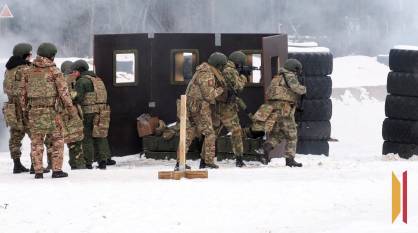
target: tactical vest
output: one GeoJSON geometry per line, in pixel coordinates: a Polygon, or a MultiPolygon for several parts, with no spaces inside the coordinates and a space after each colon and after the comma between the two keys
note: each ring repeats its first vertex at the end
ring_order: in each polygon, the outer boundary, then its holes
{"type": "Polygon", "coordinates": [[[6,95],[8,95],[9,99],[9,101],[15,97],[16,97],[19,95],[21,82],[21,77],[16,77],[17,72],[22,69],[26,67],[26,65],[20,65],[10,70],[6,70],[5,75],[5,77],[3,83],[3,89],[6,95]]]}
{"type": "Polygon", "coordinates": [[[52,74],[50,69],[44,68],[32,68],[29,77],[27,81],[27,85],[26,89],[27,91],[28,103],[30,107],[53,107],[55,106],[58,94],[55,83],[55,79],[51,78],[52,74]]]}
{"type": "Polygon", "coordinates": [[[107,92],[103,81],[98,77],[93,77],[88,75],[84,76],[87,77],[92,82],[94,90],[93,92],[87,92],[85,95],[83,102],[81,103],[83,111],[83,113],[98,113],[99,111],[100,105],[106,105],[107,103],[107,92]]]}
{"type": "Polygon", "coordinates": [[[287,84],[284,75],[286,74],[281,74],[274,76],[268,89],[267,94],[267,99],[270,101],[278,101],[276,100],[291,102],[291,103],[295,103],[299,100],[299,95],[291,90],[289,86],[287,84]]]}

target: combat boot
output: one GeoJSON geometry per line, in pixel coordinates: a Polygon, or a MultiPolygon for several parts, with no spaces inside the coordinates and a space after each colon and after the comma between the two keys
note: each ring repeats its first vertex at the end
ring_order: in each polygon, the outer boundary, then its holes
{"type": "Polygon", "coordinates": [[[106,165],[111,166],[112,166],[116,164],[116,161],[111,159],[107,159],[106,164],[106,165]]]}
{"type": "MultiPolygon", "coordinates": [[[[30,174],[35,174],[35,171],[33,165],[31,165],[30,172],[30,174]]],[[[47,168],[43,168],[43,173],[49,173],[50,171],[51,170],[47,168]]]]}
{"type": "Polygon", "coordinates": [[[61,178],[68,177],[68,173],[61,171],[53,171],[52,174],[52,178],[61,178]]]}
{"type": "MultiPolygon", "coordinates": [[[[174,171],[179,171],[179,163],[178,160],[175,166],[174,171]]],[[[189,165],[185,164],[185,168],[186,170],[190,170],[191,168],[189,165]]]]}
{"type": "Polygon", "coordinates": [[[302,163],[299,163],[294,160],[294,158],[286,158],[286,166],[293,167],[302,167],[302,163]]]}
{"type": "Polygon", "coordinates": [[[106,164],[108,163],[104,160],[105,161],[100,161],[98,167],[100,169],[105,170],[106,168],[106,164]]]}
{"type": "Polygon", "coordinates": [[[93,169],[93,168],[92,164],[86,164],[86,168],[89,169],[93,169]]]}
{"type": "Polygon", "coordinates": [[[21,163],[20,158],[18,158],[13,160],[14,163],[13,174],[16,174],[24,172],[29,172],[29,169],[25,168],[21,163]]]}
{"type": "Polygon", "coordinates": [[[264,151],[263,155],[260,155],[260,162],[265,165],[268,165],[269,161],[270,163],[270,158],[269,156],[270,152],[275,148],[269,143],[264,143],[263,146],[263,153],[264,151]]]}
{"type": "Polygon", "coordinates": [[[36,173],[34,177],[36,179],[43,179],[43,173],[36,173]]]}
{"type": "Polygon", "coordinates": [[[206,168],[206,164],[204,160],[205,159],[202,159],[200,160],[199,169],[203,169],[206,168]]]}
{"type": "Polygon", "coordinates": [[[214,163],[204,163],[206,164],[205,167],[208,168],[213,169],[217,169],[220,167],[214,163]]]}
{"type": "Polygon", "coordinates": [[[237,156],[236,159],[236,167],[245,167],[246,166],[242,159],[242,156],[237,156]]]}

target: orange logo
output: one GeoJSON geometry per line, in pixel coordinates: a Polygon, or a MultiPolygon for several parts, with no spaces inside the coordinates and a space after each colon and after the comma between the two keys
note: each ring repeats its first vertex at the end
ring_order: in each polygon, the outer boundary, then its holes
{"type": "Polygon", "coordinates": [[[401,184],[399,180],[396,176],[394,172],[392,172],[392,223],[394,223],[401,211],[401,198],[402,200],[402,220],[406,225],[407,223],[407,175],[407,171],[402,172],[402,190],[401,188],[401,184]]]}

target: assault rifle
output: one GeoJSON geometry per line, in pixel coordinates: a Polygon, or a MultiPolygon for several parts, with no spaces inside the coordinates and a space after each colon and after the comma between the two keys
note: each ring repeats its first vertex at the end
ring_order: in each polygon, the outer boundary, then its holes
{"type": "Polygon", "coordinates": [[[250,65],[238,65],[236,68],[239,73],[244,75],[247,76],[251,75],[252,71],[256,70],[260,70],[260,68],[259,67],[255,67],[250,65]]]}
{"type": "Polygon", "coordinates": [[[227,88],[228,90],[228,94],[230,97],[228,101],[231,102],[235,101],[239,107],[241,109],[247,114],[250,119],[252,119],[252,113],[248,111],[247,105],[245,103],[240,97],[238,93],[233,87],[233,85],[229,79],[225,79],[227,88]]]}

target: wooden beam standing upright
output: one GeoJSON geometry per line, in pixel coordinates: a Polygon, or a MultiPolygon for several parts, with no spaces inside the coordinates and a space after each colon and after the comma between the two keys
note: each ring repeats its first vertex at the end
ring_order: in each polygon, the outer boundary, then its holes
{"type": "Polygon", "coordinates": [[[179,146],[178,151],[179,167],[180,171],[185,171],[186,157],[186,136],[187,116],[187,107],[186,109],[187,96],[185,95],[181,95],[180,114],[180,131],[179,146]]]}
{"type": "Polygon", "coordinates": [[[186,138],[187,116],[187,111],[186,104],[187,100],[186,95],[181,95],[180,114],[180,131],[179,146],[177,152],[178,159],[179,163],[179,171],[161,171],[157,174],[159,179],[170,179],[179,180],[183,178],[192,179],[208,179],[208,170],[195,170],[197,171],[187,170],[186,172],[186,138]]]}

